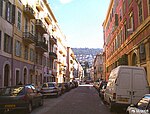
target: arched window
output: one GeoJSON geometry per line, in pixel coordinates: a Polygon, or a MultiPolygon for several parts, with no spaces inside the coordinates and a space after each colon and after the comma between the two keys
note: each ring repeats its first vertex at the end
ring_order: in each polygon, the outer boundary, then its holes
{"type": "Polygon", "coordinates": [[[9,86],[9,82],[10,72],[10,67],[7,63],[4,68],[4,86],[9,86]]]}
{"type": "Polygon", "coordinates": [[[136,66],[137,62],[137,57],[135,53],[132,55],[132,65],[135,66],[136,66]]]}
{"type": "Polygon", "coordinates": [[[24,72],[24,84],[27,84],[27,69],[25,67],[24,72]]]}

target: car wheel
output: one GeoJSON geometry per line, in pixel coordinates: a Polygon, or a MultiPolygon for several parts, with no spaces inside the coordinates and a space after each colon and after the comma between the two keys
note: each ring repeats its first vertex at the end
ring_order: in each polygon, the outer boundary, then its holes
{"type": "Polygon", "coordinates": [[[100,91],[99,93],[99,97],[101,97],[100,91]]]}
{"type": "Polygon", "coordinates": [[[114,106],[113,106],[111,101],[110,101],[109,105],[109,109],[112,113],[114,110],[114,106]]]}
{"type": "Polygon", "coordinates": [[[39,106],[43,106],[44,100],[43,102],[43,98],[42,97],[39,103],[39,106]]]}
{"type": "Polygon", "coordinates": [[[56,97],[59,97],[59,92],[57,92],[56,97]]]}
{"type": "Polygon", "coordinates": [[[4,110],[0,110],[0,114],[4,114],[4,110]]]}

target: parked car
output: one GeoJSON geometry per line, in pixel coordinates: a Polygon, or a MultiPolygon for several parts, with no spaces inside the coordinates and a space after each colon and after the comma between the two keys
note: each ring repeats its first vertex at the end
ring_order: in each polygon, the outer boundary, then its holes
{"type": "Polygon", "coordinates": [[[117,108],[119,107],[122,108],[126,108],[131,104],[136,104],[142,96],[149,92],[148,82],[147,82],[145,69],[143,67],[127,66],[118,66],[118,67],[112,70],[109,77],[106,89],[104,95],[104,99],[109,105],[110,110],[112,111],[117,108]]]}
{"type": "Polygon", "coordinates": [[[74,80],[73,81],[74,85],[75,83],[75,88],[78,87],[78,81],[74,80]]]}
{"type": "Polygon", "coordinates": [[[71,90],[70,83],[68,82],[64,82],[66,83],[63,83],[66,89],[65,92],[67,92],[71,90]]]}
{"type": "Polygon", "coordinates": [[[73,89],[75,88],[75,84],[73,82],[69,82],[70,88],[73,89]]]}
{"type": "Polygon", "coordinates": [[[94,87],[98,90],[100,86],[100,79],[96,80],[93,84],[93,88],[94,87]]]}
{"type": "Polygon", "coordinates": [[[57,96],[61,95],[61,89],[59,88],[57,83],[55,82],[47,82],[43,84],[41,89],[40,92],[44,95],[42,96],[47,96],[45,97],[50,96],[54,96],[59,97],[57,96]]]}
{"type": "Polygon", "coordinates": [[[131,104],[127,109],[127,114],[150,114],[150,94],[146,94],[145,96],[144,94],[144,98],[143,96],[136,105],[131,104]]]}
{"type": "Polygon", "coordinates": [[[104,84],[105,85],[108,83],[104,80],[100,80],[99,84],[99,88],[98,86],[97,90],[99,93],[102,88],[104,84]]]}
{"type": "Polygon", "coordinates": [[[104,94],[106,89],[107,83],[108,82],[106,82],[102,84],[99,91],[99,95],[103,101],[104,98],[104,94]]]}
{"type": "Polygon", "coordinates": [[[37,91],[36,90],[34,86],[32,85],[19,85],[17,86],[1,88],[0,91],[0,114],[4,113],[5,112],[13,110],[22,110],[27,113],[30,113],[32,111],[33,107],[38,106],[42,106],[43,104],[43,98],[42,94],[37,91]]]}
{"type": "Polygon", "coordinates": [[[62,95],[64,92],[65,94],[66,88],[65,86],[64,83],[58,83],[58,86],[61,90],[62,95]]]}

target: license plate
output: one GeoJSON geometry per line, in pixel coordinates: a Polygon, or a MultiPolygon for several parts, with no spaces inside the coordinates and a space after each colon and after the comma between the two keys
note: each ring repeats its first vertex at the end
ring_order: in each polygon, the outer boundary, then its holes
{"type": "Polygon", "coordinates": [[[5,105],[5,108],[15,108],[17,106],[14,104],[9,104],[5,105]]]}
{"type": "Polygon", "coordinates": [[[124,102],[128,102],[129,99],[127,98],[118,98],[118,101],[124,102]]]}

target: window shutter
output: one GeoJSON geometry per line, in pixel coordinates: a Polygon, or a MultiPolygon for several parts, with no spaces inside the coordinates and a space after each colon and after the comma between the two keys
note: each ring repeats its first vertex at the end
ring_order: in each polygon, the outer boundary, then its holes
{"type": "Polygon", "coordinates": [[[0,16],[2,16],[3,12],[3,0],[0,0],[0,16]]]}
{"type": "Polygon", "coordinates": [[[6,2],[6,7],[5,14],[5,18],[7,21],[7,18],[8,14],[7,16],[8,10],[8,2],[6,2]]]}
{"type": "Polygon", "coordinates": [[[118,26],[118,14],[115,14],[115,26],[118,26]]]}
{"type": "Polygon", "coordinates": [[[12,5],[12,24],[15,24],[15,12],[16,10],[15,7],[16,9],[15,5],[12,5]]]}

